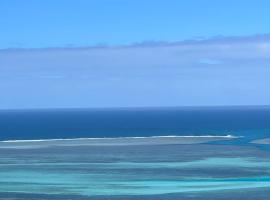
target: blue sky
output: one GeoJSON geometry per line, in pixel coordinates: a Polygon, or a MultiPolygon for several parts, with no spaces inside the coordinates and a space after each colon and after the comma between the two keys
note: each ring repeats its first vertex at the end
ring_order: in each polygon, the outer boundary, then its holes
{"type": "Polygon", "coordinates": [[[202,0],[144,0],[116,0],[112,1],[98,0],[45,0],[1,0],[0,5],[0,109],[31,108],[67,108],[90,107],[177,106],[245,105],[270,105],[269,87],[270,83],[270,27],[269,23],[270,15],[270,1],[262,0],[253,1],[249,0],[226,1],[202,0]]]}
{"type": "Polygon", "coordinates": [[[54,47],[74,45],[75,46],[85,46],[103,44],[115,45],[135,43],[145,41],[175,41],[199,37],[212,37],[217,35],[232,36],[236,36],[260,34],[265,34],[270,32],[270,26],[269,24],[270,14],[269,10],[270,4],[269,0],[170,0],[114,0],[112,1],[104,0],[29,0],[25,1],[21,0],[1,0],[0,3],[0,48],[19,47],[24,47],[28,48],[37,47],[54,47]]]}

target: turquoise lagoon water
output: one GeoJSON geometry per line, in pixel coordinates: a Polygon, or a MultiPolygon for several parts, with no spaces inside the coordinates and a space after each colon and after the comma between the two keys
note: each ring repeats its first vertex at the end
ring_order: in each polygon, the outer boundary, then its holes
{"type": "Polygon", "coordinates": [[[193,199],[268,199],[270,194],[270,145],[251,143],[257,139],[265,139],[270,137],[270,109],[266,107],[235,107],[221,108],[188,108],[148,109],[72,110],[0,111],[0,129],[1,133],[0,152],[0,199],[193,199]]]}

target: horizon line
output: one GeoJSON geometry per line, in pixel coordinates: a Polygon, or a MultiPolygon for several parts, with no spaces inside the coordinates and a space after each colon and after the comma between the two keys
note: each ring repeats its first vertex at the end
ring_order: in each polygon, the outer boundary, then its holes
{"type": "Polygon", "coordinates": [[[28,111],[43,110],[41,111],[50,110],[125,110],[123,109],[137,110],[150,109],[148,110],[157,109],[170,109],[189,108],[236,108],[259,108],[257,107],[264,108],[270,108],[270,105],[197,105],[191,106],[193,105],[189,105],[187,106],[132,106],[104,107],[62,107],[64,108],[59,107],[41,108],[0,108],[0,112],[3,111],[28,111]]]}

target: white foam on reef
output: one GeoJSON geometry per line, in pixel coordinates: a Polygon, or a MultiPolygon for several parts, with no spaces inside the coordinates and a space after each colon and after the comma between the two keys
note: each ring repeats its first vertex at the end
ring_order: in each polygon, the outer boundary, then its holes
{"type": "Polygon", "coordinates": [[[266,138],[262,139],[259,139],[251,141],[251,143],[256,144],[261,144],[270,145],[270,138],[266,138]]]}
{"type": "Polygon", "coordinates": [[[202,135],[198,136],[192,135],[181,136],[173,135],[169,135],[165,136],[157,136],[139,137],[140,136],[134,137],[111,137],[93,138],[75,138],[57,139],[44,139],[26,140],[6,140],[0,141],[0,143],[15,143],[34,142],[42,142],[59,141],[71,141],[90,140],[110,140],[129,139],[146,139],[165,138],[224,138],[233,139],[240,138],[239,136],[227,135],[220,136],[212,135],[202,135]]]}
{"type": "Polygon", "coordinates": [[[138,137],[125,137],[105,138],[107,137],[101,138],[84,138],[62,139],[50,139],[28,140],[12,140],[0,141],[0,148],[26,149],[33,148],[44,148],[58,146],[64,147],[85,146],[119,146],[142,145],[161,145],[184,144],[198,144],[216,141],[230,140],[238,138],[237,136],[229,135],[218,136],[212,135],[208,135],[194,136],[190,135],[182,136],[169,135],[165,136],[160,136],[138,137]]]}

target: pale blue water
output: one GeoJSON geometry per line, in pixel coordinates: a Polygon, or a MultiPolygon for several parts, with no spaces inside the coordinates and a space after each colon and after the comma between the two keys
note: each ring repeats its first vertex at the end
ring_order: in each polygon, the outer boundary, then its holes
{"type": "Polygon", "coordinates": [[[151,109],[55,110],[0,111],[0,140],[22,140],[68,138],[108,138],[101,139],[61,140],[10,142],[0,142],[0,199],[193,199],[268,199],[270,194],[270,149],[268,144],[263,145],[250,143],[256,139],[270,138],[270,107],[218,107],[214,108],[173,108],[151,109]],[[148,137],[161,135],[196,136],[200,137],[148,137]],[[229,134],[237,137],[222,137],[229,134]],[[138,135],[144,138],[130,138],[138,135]],[[210,134],[212,137],[201,137],[210,134]]]}

